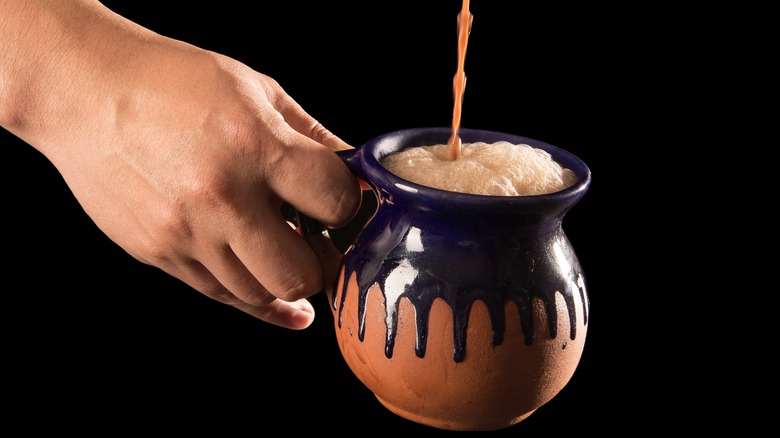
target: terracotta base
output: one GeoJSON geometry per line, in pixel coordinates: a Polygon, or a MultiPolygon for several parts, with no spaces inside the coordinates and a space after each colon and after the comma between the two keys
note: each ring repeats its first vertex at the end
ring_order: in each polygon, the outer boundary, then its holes
{"type": "MultiPolygon", "coordinates": [[[[486,306],[480,301],[475,301],[469,315],[465,358],[460,362],[453,361],[453,316],[450,307],[442,300],[436,300],[430,310],[425,357],[418,357],[415,350],[418,333],[415,320],[416,310],[408,300],[402,298],[398,307],[398,323],[391,358],[386,357],[387,332],[385,298],[378,286],[371,287],[366,300],[364,340],[360,340],[356,281],[352,278],[349,283],[340,326],[336,317],[336,334],[343,357],[353,372],[376,396],[385,407],[400,416],[418,423],[449,430],[493,430],[508,427],[521,421],[555,396],[572,377],[583,351],[587,326],[582,322],[586,304],[581,301],[576,304],[576,339],[570,339],[568,312],[557,311],[558,334],[552,339],[544,304],[539,300],[533,301],[533,316],[536,338],[530,345],[525,344],[517,304],[507,303],[504,339],[498,346],[493,343],[493,330],[486,306]]],[[[559,296],[556,300],[557,309],[566,309],[566,302],[559,296]]],[[[339,293],[336,302],[342,301],[339,293]]]]}
{"type": "Polygon", "coordinates": [[[411,421],[421,424],[441,429],[457,431],[485,431],[496,430],[508,427],[518,423],[531,415],[533,411],[512,419],[504,420],[497,422],[487,421],[484,423],[476,423],[472,420],[468,421],[461,421],[451,418],[444,418],[444,419],[420,416],[419,414],[405,410],[392,405],[387,402],[380,397],[376,396],[379,402],[390,411],[399,416],[411,421]]]}

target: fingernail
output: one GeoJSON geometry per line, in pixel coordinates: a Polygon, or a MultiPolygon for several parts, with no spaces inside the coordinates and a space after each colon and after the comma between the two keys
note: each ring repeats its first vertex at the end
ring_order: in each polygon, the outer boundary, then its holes
{"type": "Polygon", "coordinates": [[[298,329],[308,328],[306,327],[310,326],[314,319],[314,310],[310,303],[305,300],[301,300],[294,304],[298,311],[293,315],[291,323],[298,329]]]}

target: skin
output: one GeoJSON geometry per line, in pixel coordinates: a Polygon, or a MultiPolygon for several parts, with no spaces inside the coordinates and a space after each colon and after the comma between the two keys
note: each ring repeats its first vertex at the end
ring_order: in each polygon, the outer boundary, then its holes
{"type": "Polygon", "coordinates": [[[291,329],[304,329],[313,322],[314,310],[306,298],[322,290],[323,269],[314,251],[279,213],[283,202],[330,227],[341,227],[353,217],[360,205],[360,184],[334,152],[351,147],[311,117],[272,79],[231,58],[157,34],[110,11],[98,1],[0,0],[0,125],[39,151],[55,165],[81,206],[103,232],[137,260],[159,268],[206,295],[267,322],[291,329]]]}

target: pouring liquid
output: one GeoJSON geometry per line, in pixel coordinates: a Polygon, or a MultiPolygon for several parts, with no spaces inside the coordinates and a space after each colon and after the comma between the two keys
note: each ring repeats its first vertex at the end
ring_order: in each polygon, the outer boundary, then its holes
{"type": "Polygon", "coordinates": [[[473,15],[470,13],[469,0],[463,0],[463,5],[457,19],[458,27],[458,57],[457,70],[453,80],[454,96],[454,102],[452,126],[452,134],[448,142],[449,157],[451,161],[459,158],[461,147],[461,140],[459,135],[464,91],[465,90],[466,78],[464,70],[465,56],[470,32],[473,21],[473,15]]]}

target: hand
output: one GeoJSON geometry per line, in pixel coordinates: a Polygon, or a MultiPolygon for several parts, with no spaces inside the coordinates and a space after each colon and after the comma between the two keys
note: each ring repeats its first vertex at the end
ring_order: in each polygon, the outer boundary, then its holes
{"type": "Polygon", "coordinates": [[[306,298],[322,289],[322,269],[314,252],[285,220],[280,211],[283,201],[328,226],[339,227],[352,218],[360,205],[360,185],[333,151],[350,147],[305,112],[276,81],[235,60],[154,33],[116,15],[95,2],[79,2],[81,14],[65,13],[67,5],[49,5],[33,22],[52,22],[49,28],[35,29],[25,36],[47,45],[49,58],[19,58],[29,45],[8,28],[0,26],[0,39],[10,38],[11,55],[0,57],[0,67],[11,63],[36,72],[43,85],[30,79],[13,81],[0,101],[17,102],[13,116],[8,117],[8,107],[0,108],[0,124],[44,153],[57,168],[84,209],[102,231],[136,259],[164,270],[206,295],[270,323],[295,330],[310,326],[315,312],[306,298]]]}

